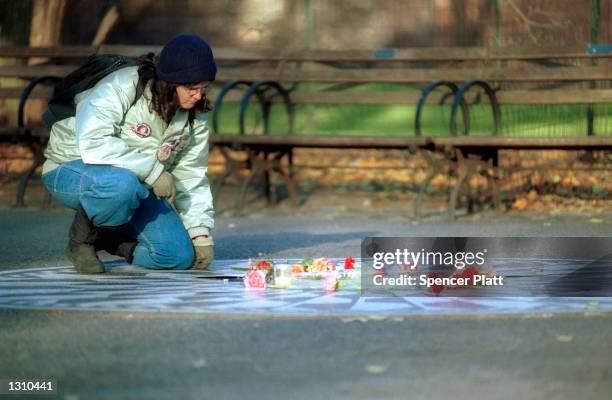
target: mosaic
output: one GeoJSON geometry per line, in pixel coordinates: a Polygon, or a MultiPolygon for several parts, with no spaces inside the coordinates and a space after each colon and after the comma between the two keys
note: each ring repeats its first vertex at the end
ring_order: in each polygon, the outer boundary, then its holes
{"type": "Polygon", "coordinates": [[[106,267],[111,272],[100,275],[83,275],[75,273],[71,266],[5,270],[0,273],[0,308],[9,309],[61,310],[84,311],[200,313],[219,314],[255,314],[259,316],[399,316],[451,314],[456,315],[473,315],[527,313],[612,312],[612,297],[576,297],[556,298],[534,297],[438,297],[434,296],[404,297],[364,297],[356,290],[342,290],[335,292],[327,292],[322,289],[269,289],[261,291],[247,291],[239,278],[247,262],[243,260],[215,260],[209,273],[144,270],[117,262],[106,263],[106,267]]]}

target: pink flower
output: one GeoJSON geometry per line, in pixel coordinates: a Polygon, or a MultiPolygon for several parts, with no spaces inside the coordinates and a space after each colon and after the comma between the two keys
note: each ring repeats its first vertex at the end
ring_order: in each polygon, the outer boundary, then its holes
{"type": "Polygon", "coordinates": [[[266,284],[266,278],[267,272],[264,270],[249,270],[243,279],[244,284],[247,289],[265,289],[267,285],[266,284]]]}
{"type": "Polygon", "coordinates": [[[330,292],[335,291],[338,289],[339,283],[338,278],[336,272],[329,272],[331,273],[327,273],[323,281],[323,287],[326,291],[330,292]]]}

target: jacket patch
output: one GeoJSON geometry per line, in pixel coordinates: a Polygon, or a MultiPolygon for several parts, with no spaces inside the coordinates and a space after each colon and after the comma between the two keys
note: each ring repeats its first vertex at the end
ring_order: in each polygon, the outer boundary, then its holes
{"type": "Polygon", "coordinates": [[[149,137],[151,134],[151,128],[148,124],[144,123],[140,123],[131,128],[132,132],[133,132],[140,137],[143,138],[149,137]]]}
{"type": "Polygon", "coordinates": [[[176,150],[178,152],[182,151],[184,147],[188,144],[191,138],[190,134],[184,134],[175,142],[177,143],[173,143],[173,146],[176,150]]]}

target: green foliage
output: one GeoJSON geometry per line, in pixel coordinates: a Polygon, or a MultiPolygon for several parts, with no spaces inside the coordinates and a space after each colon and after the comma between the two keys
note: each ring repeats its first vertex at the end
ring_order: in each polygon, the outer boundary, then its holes
{"type": "MultiPolygon", "coordinates": [[[[414,136],[415,128],[416,105],[362,105],[358,104],[324,105],[302,104],[294,106],[294,135],[370,135],[393,136],[414,136]]],[[[574,136],[587,135],[587,105],[581,104],[549,105],[512,105],[501,105],[501,131],[497,134],[507,136],[574,136]]],[[[423,108],[421,116],[422,136],[448,136],[450,131],[450,103],[452,99],[448,98],[444,104],[428,104],[423,108]]],[[[491,108],[488,103],[477,103],[469,106],[469,135],[474,136],[487,136],[492,134],[494,125],[491,108]]],[[[603,104],[594,106],[595,114],[594,128],[596,135],[612,135],[612,105],[603,104]]],[[[239,108],[238,104],[227,103],[223,105],[219,123],[222,133],[235,133],[239,131],[238,122],[239,108]]],[[[286,134],[288,130],[288,119],[284,106],[276,102],[271,108],[269,132],[275,134],[286,134]]],[[[247,109],[245,129],[246,134],[263,134],[263,116],[258,104],[254,103],[247,109]]],[[[367,91],[379,91],[414,90],[405,85],[389,84],[371,84],[346,89],[347,96],[367,96],[367,91]]],[[[327,86],[318,84],[300,85],[300,91],[320,91],[327,86]]],[[[461,133],[462,115],[460,111],[457,116],[457,131],[461,133]]]]}

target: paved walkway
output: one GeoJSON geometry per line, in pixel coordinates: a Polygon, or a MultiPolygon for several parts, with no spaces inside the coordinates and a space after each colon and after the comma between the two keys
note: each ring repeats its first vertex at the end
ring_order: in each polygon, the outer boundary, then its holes
{"type": "MultiPolygon", "coordinates": [[[[61,256],[72,212],[0,211],[0,377],[48,377],[58,380],[59,399],[271,399],[404,399],[409,398],[446,399],[450,397],[478,399],[603,399],[612,392],[612,367],[610,359],[612,320],[609,299],[520,299],[457,299],[441,297],[359,300],[358,292],[342,291],[329,294],[315,290],[245,292],[240,282],[217,280],[208,281],[192,273],[149,272],[145,274],[88,276],[76,275],[61,256]]],[[[610,234],[609,216],[601,223],[589,223],[590,216],[504,216],[495,220],[425,221],[416,224],[408,219],[340,215],[295,216],[255,213],[246,218],[218,218],[215,234],[218,267],[220,271],[264,251],[277,258],[317,256],[338,257],[357,256],[363,236],[605,236],[610,234]]]]}

